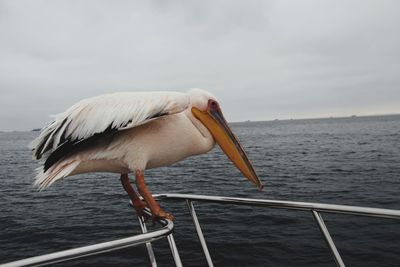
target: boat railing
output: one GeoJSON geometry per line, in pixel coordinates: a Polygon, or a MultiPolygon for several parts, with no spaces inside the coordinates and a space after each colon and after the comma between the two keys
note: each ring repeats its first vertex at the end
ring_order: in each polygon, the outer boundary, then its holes
{"type": "Polygon", "coordinates": [[[181,260],[172,233],[174,228],[174,224],[171,220],[161,219],[157,221],[162,227],[160,229],[150,232],[147,231],[145,216],[151,217],[151,213],[148,209],[144,209],[144,216],[138,216],[139,224],[141,228],[142,234],[135,235],[129,237],[82,247],[60,251],[58,252],[37,256],[2,264],[0,264],[0,267],[11,267],[34,266],[42,266],[69,261],[81,258],[109,252],[139,245],[145,244],[147,249],[151,266],[157,266],[156,261],[152,247],[151,242],[164,238],[167,238],[174,261],[176,266],[182,266],[181,260]]]}
{"type": "Polygon", "coordinates": [[[229,197],[183,194],[160,194],[156,196],[158,200],[166,199],[186,201],[188,207],[199,239],[205,256],[209,266],[213,266],[212,260],[209,253],[203,233],[194,208],[193,201],[202,202],[255,206],[292,210],[297,210],[310,211],[318,226],[328,246],[337,266],[345,266],[343,261],[323,219],[321,213],[330,213],[356,215],[362,216],[395,219],[400,219],[400,210],[385,209],[344,205],[303,202],[286,201],[278,200],[257,199],[229,197]]]}
{"type": "MultiPolygon", "coordinates": [[[[185,201],[189,210],[205,257],[209,266],[213,266],[213,262],[208,249],[196,212],[193,202],[204,202],[239,205],[243,205],[282,209],[310,211],[320,230],[336,263],[337,266],[345,266],[341,256],[334,242],[322,217],[321,213],[330,213],[394,219],[400,220],[400,210],[385,209],[353,206],[317,203],[274,200],[211,196],[184,194],[160,194],[154,196],[159,200],[173,200],[185,201]]],[[[1,265],[1,267],[22,266],[41,266],[51,264],[107,252],[141,244],[146,244],[150,262],[153,267],[157,265],[151,243],[156,240],[166,237],[168,241],[176,266],[183,266],[179,254],[179,253],[172,235],[173,226],[173,222],[168,220],[158,220],[163,227],[159,230],[151,232],[147,232],[146,225],[144,217],[138,217],[142,234],[126,238],[94,245],[72,249],[17,261],[1,265]]]]}

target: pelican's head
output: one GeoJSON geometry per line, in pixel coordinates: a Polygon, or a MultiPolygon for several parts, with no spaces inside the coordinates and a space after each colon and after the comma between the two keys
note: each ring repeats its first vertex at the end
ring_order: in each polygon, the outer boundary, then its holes
{"type": "Polygon", "coordinates": [[[211,93],[200,89],[194,89],[190,91],[191,113],[206,127],[227,156],[249,181],[256,185],[262,191],[263,186],[246,154],[238,140],[229,127],[223,115],[217,100],[211,93]]]}

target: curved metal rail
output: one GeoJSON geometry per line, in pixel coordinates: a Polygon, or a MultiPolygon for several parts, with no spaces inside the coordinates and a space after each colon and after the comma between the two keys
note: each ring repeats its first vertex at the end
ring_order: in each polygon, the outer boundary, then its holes
{"type": "MultiPolygon", "coordinates": [[[[152,266],[157,266],[151,244],[152,242],[165,237],[168,239],[176,266],[182,266],[178,251],[175,244],[172,234],[174,227],[174,225],[172,221],[164,219],[158,221],[163,227],[157,231],[147,232],[144,217],[139,217],[139,222],[142,230],[142,234],[137,235],[121,239],[96,244],[62,251],[39,256],[32,257],[4,264],[0,264],[1,267],[39,266],[49,265],[50,264],[63,262],[84,257],[105,253],[112,251],[143,244],[146,244],[150,260],[152,266]]],[[[148,210],[144,212],[151,217],[151,214],[148,210]]]]}
{"type": "Polygon", "coordinates": [[[187,204],[206,259],[209,266],[213,266],[212,260],[203,234],[192,201],[217,203],[266,207],[282,209],[310,211],[315,219],[322,234],[329,248],[337,266],[344,267],[345,265],[327,228],[320,212],[343,214],[394,219],[400,219],[400,211],[396,210],[364,207],[341,205],[317,203],[301,202],[287,201],[260,199],[238,198],[231,197],[211,196],[184,194],[160,194],[154,196],[160,200],[164,199],[185,200],[187,204]]]}
{"type": "Polygon", "coordinates": [[[239,198],[233,197],[213,196],[186,194],[158,194],[153,196],[161,200],[166,199],[187,200],[204,202],[223,203],[240,205],[259,206],[284,209],[313,211],[312,210],[320,212],[335,213],[348,214],[372,217],[400,219],[400,210],[364,207],[344,205],[329,204],[319,203],[275,200],[261,199],[239,198]]]}
{"type": "MultiPolygon", "coordinates": [[[[240,198],[213,196],[182,194],[160,194],[154,196],[161,200],[166,199],[186,201],[189,210],[206,259],[209,266],[214,266],[193,204],[193,201],[228,204],[265,207],[282,209],[310,211],[318,225],[321,232],[325,239],[335,261],[338,266],[345,266],[345,265],[326,226],[322,217],[321,212],[330,213],[345,214],[394,219],[400,219],[400,211],[396,210],[353,206],[316,203],[258,199],[240,198]]],[[[0,265],[0,267],[31,266],[41,266],[70,260],[102,253],[142,244],[146,244],[151,266],[157,266],[151,242],[166,237],[168,241],[176,266],[182,266],[178,251],[172,235],[172,231],[174,226],[172,221],[164,220],[158,221],[164,228],[151,232],[147,232],[145,221],[143,217],[139,217],[139,223],[143,234],[117,240],[97,244],[29,258],[0,265]]],[[[147,215],[151,215],[147,209],[147,215]]]]}

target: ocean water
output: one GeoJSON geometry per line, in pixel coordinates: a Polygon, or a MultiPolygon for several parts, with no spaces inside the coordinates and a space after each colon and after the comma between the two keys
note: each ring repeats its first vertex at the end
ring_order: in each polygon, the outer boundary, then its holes
{"type": "MultiPolygon", "coordinates": [[[[243,145],[265,185],[264,191],[260,192],[237,171],[218,147],[208,154],[187,159],[170,167],[146,171],[146,179],[152,193],[184,193],[317,202],[400,209],[400,116],[365,117],[237,123],[231,125],[243,145]]],[[[95,243],[126,237],[141,232],[134,213],[128,204],[128,199],[120,184],[118,174],[88,174],[70,177],[39,193],[32,185],[37,162],[32,161],[27,145],[39,133],[35,132],[0,132],[0,263],[95,243]]],[[[267,208],[194,203],[214,262],[217,266],[336,266],[315,222],[309,212],[279,210],[267,208]]],[[[400,221],[344,215],[322,214],[341,255],[348,266],[400,266],[400,221]]],[[[187,209],[184,202],[162,201],[162,207],[176,216],[174,235],[184,266],[205,266],[206,263],[187,209]]],[[[145,246],[140,246],[54,265],[57,266],[149,266],[145,246]]],[[[163,239],[153,243],[159,266],[173,266],[167,242],[163,239]]]]}

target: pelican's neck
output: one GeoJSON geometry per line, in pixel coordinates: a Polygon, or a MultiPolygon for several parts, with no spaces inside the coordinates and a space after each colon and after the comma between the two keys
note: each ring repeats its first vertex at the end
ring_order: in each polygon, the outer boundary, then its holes
{"type": "Polygon", "coordinates": [[[209,138],[214,139],[210,132],[209,131],[203,124],[203,123],[196,118],[195,117],[191,111],[191,106],[189,106],[189,108],[185,111],[185,115],[189,118],[192,123],[201,134],[204,138],[211,139],[209,138]]]}

